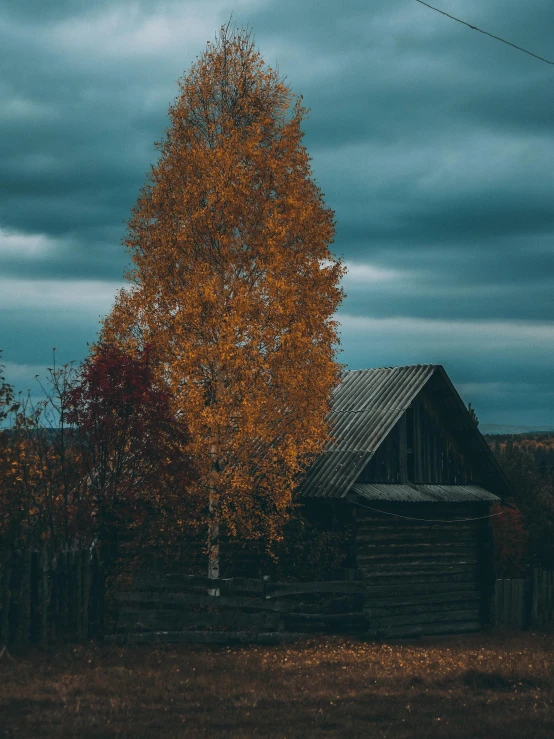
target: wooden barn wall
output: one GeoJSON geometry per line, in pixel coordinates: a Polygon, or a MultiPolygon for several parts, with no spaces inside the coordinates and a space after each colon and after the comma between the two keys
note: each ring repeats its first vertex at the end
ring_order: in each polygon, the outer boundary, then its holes
{"type": "Polygon", "coordinates": [[[474,481],[474,460],[464,447],[463,429],[456,427],[456,417],[446,406],[442,405],[440,395],[425,388],[414,400],[411,407],[407,412],[407,448],[412,450],[408,455],[408,476],[413,482],[433,484],[468,484],[474,481]]]}
{"type": "Polygon", "coordinates": [[[477,459],[468,442],[468,432],[457,420],[458,410],[449,406],[441,389],[431,383],[414,400],[404,416],[396,425],[379,447],[359,478],[357,482],[392,483],[412,482],[426,484],[467,484],[479,482],[476,470],[477,459]]]}
{"type": "Polygon", "coordinates": [[[423,504],[381,503],[375,505],[383,514],[356,505],[356,563],[367,584],[365,611],[368,620],[369,634],[394,637],[422,634],[458,633],[479,629],[490,620],[489,606],[494,581],[490,552],[490,530],[487,519],[449,522],[458,518],[476,518],[486,515],[488,506],[479,504],[423,504]],[[386,515],[393,512],[410,518],[386,515]],[[415,521],[411,518],[428,519],[415,521]]]}

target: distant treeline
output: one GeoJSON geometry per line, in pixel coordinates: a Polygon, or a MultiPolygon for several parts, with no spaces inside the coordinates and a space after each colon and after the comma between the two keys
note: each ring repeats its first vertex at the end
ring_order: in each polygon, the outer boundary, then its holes
{"type": "Polygon", "coordinates": [[[512,449],[527,455],[532,459],[534,468],[547,476],[549,470],[554,470],[554,432],[535,432],[533,433],[485,435],[485,438],[499,459],[506,450],[512,449]]]}
{"type": "Polygon", "coordinates": [[[513,500],[523,515],[523,522],[528,536],[525,561],[527,565],[541,566],[549,570],[554,570],[554,432],[538,432],[518,434],[489,435],[485,437],[515,490],[513,500]]]}

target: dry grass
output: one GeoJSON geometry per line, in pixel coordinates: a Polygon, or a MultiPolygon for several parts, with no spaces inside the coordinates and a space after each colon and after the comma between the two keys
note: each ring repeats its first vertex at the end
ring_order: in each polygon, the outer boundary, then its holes
{"type": "Polygon", "coordinates": [[[0,662],[0,736],[5,737],[282,737],[483,737],[531,737],[535,739],[554,737],[554,635],[516,633],[428,639],[394,644],[365,643],[354,639],[322,638],[294,646],[215,648],[180,646],[150,647],[80,646],[16,656],[14,663],[4,656],[0,662]]]}

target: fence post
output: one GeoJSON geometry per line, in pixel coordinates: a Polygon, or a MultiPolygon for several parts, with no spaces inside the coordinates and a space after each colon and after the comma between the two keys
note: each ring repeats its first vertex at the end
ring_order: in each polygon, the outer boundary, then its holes
{"type": "Polygon", "coordinates": [[[12,553],[9,549],[3,552],[2,565],[2,583],[0,595],[1,614],[0,635],[2,642],[7,645],[9,638],[9,633],[10,621],[9,617],[10,607],[10,584],[12,569],[12,553]]]}
{"type": "Polygon", "coordinates": [[[548,589],[547,593],[548,603],[548,628],[551,629],[554,625],[554,572],[548,572],[548,589]]]}
{"type": "Polygon", "coordinates": [[[547,611],[548,607],[547,594],[547,573],[541,567],[539,570],[539,616],[541,628],[544,629],[547,625],[548,619],[548,615],[547,611]]]}
{"type": "Polygon", "coordinates": [[[496,579],[495,584],[495,592],[494,613],[495,617],[494,620],[496,626],[502,626],[503,618],[503,585],[504,581],[501,579],[496,579]]]}
{"type": "Polygon", "coordinates": [[[65,554],[61,548],[57,555],[56,570],[56,618],[55,622],[56,626],[56,634],[57,638],[63,638],[65,631],[65,554]]]}
{"type": "Polygon", "coordinates": [[[92,551],[92,563],[90,599],[90,613],[92,617],[90,624],[91,635],[96,637],[100,635],[101,631],[101,605],[100,601],[101,581],[101,566],[99,553],[99,549],[96,545],[92,551]]]}
{"type": "Polygon", "coordinates": [[[81,638],[88,638],[89,624],[89,603],[91,582],[90,573],[90,553],[89,549],[85,549],[80,552],[82,563],[82,575],[83,601],[82,605],[81,638]]]}
{"type": "Polygon", "coordinates": [[[52,555],[50,566],[51,584],[51,627],[50,631],[52,640],[56,640],[59,633],[59,619],[60,607],[59,609],[60,579],[59,566],[60,552],[52,555]]]}
{"type": "Polygon", "coordinates": [[[106,545],[98,548],[99,575],[98,584],[98,591],[97,595],[98,601],[98,615],[99,635],[104,636],[105,620],[105,602],[106,580],[106,545]]]}
{"type": "Polygon", "coordinates": [[[68,548],[66,556],[67,556],[67,580],[66,584],[67,600],[67,637],[70,639],[74,637],[75,629],[75,613],[76,607],[75,594],[75,577],[74,556],[74,552],[68,548]]]}
{"type": "Polygon", "coordinates": [[[81,594],[79,578],[79,560],[77,557],[77,549],[72,549],[69,556],[71,568],[71,591],[70,595],[71,599],[71,636],[74,638],[79,635],[80,618],[81,594]]]}
{"type": "Polygon", "coordinates": [[[82,554],[82,550],[75,550],[75,557],[76,579],[76,606],[77,610],[76,627],[76,637],[80,639],[82,636],[83,626],[82,628],[83,618],[83,579],[82,554]]]}
{"type": "Polygon", "coordinates": [[[30,586],[30,639],[34,644],[38,641],[40,630],[40,552],[36,551],[31,551],[30,586]]]}
{"type": "Polygon", "coordinates": [[[16,641],[17,645],[26,645],[29,637],[30,619],[30,576],[31,554],[29,550],[20,550],[18,553],[18,589],[17,612],[16,641]]]}
{"type": "Polygon", "coordinates": [[[528,572],[524,584],[524,599],[523,622],[523,626],[522,628],[527,630],[531,628],[532,624],[533,591],[532,572],[528,572]]]}
{"type": "Polygon", "coordinates": [[[531,594],[530,592],[531,600],[530,625],[530,628],[536,628],[537,614],[537,582],[536,569],[534,566],[531,571],[531,594]]]}
{"type": "Polygon", "coordinates": [[[39,642],[43,648],[47,646],[48,640],[48,612],[49,608],[48,577],[48,554],[44,547],[40,553],[40,631],[39,642]]]}

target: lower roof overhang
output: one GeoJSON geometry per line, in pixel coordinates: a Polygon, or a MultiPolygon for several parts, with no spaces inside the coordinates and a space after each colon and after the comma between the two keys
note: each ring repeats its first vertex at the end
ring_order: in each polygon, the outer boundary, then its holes
{"type": "Polygon", "coordinates": [[[498,496],[477,485],[444,485],[405,483],[401,484],[379,483],[355,483],[349,490],[348,498],[358,496],[368,501],[430,503],[428,502],[445,503],[476,502],[492,504],[501,500],[498,496]]]}

